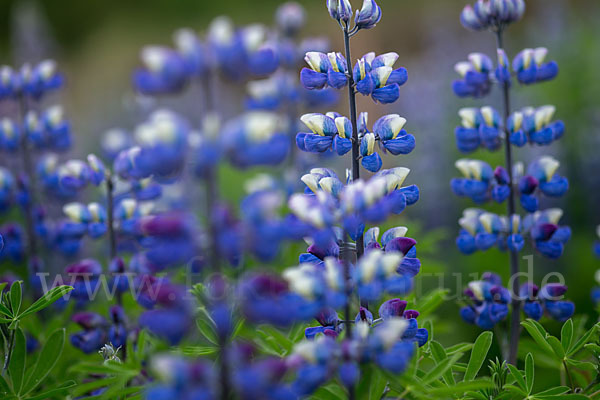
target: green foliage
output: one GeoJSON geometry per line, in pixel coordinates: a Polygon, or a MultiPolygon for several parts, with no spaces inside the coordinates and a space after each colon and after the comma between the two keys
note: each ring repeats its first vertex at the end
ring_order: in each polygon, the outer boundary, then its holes
{"type": "Polygon", "coordinates": [[[40,311],[47,307],[74,288],[67,286],[62,286],[54,288],[31,305],[22,312],[22,281],[15,281],[7,293],[3,291],[7,283],[0,285],[0,291],[3,293],[0,300],[0,328],[4,342],[4,365],[0,379],[0,393],[3,399],[30,400],[35,399],[64,398],[64,394],[75,385],[74,381],[69,381],[51,386],[42,390],[37,390],[54,368],[62,353],[65,339],[65,329],[57,329],[49,335],[37,359],[28,369],[27,364],[27,348],[25,334],[19,325],[24,318],[40,311]]]}

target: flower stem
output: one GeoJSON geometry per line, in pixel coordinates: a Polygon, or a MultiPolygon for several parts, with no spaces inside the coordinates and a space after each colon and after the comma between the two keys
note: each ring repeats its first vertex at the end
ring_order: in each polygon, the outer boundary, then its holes
{"type": "MultiPolygon", "coordinates": [[[[519,265],[518,252],[509,249],[510,257],[510,273],[512,285],[512,309],[510,335],[509,363],[514,365],[517,359],[518,343],[520,335],[520,316],[521,302],[518,298],[519,288],[519,281],[516,276],[519,271],[519,265]]],[[[515,197],[513,177],[512,146],[510,142],[510,137],[507,124],[510,113],[510,84],[505,81],[502,85],[503,109],[503,123],[505,146],[504,144],[505,156],[505,167],[508,173],[508,184],[510,191],[507,201],[508,217],[510,221],[515,212],[515,197]]],[[[503,28],[501,27],[496,31],[497,49],[503,49],[503,28]]]]}
{"type": "MultiPolygon", "coordinates": [[[[352,180],[357,181],[360,177],[360,167],[359,163],[360,153],[360,144],[358,132],[356,98],[355,83],[353,78],[350,48],[350,41],[349,24],[347,24],[343,27],[345,50],[345,54],[348,72],[348,93],[350,113],[350,119],[352,127],[352,180]]],[[[362,233],[356,240],[356,251],[357,261],[364,254],[364,241],[362,233]]],[[[368,302],[361,300],[361,306],[368,308],[368,302]]]]}
{"type": "MultiPolygon", "coordinates": [[[[33,205],[35,202],[35,176],[33,172],[33,168],[28,138],[23,129],[20,139],[20,146],[23,169],[26,179],[26,184],[24,189],[27,191],[27,199],[23,207],[24,212],[28,245],[28,274],[34,273],[32,269],[33,265],[32,261],[37,260],[37,240],[35,232],[35,228],[33,212],[33,205]]],[[[27,100],[22,92],[18,97],[20,121],[24,121],[27,113],[27,100]]]]}
{"type": "Polygon", "coordinates": [[[6,347],[6,351],[4,361],[2,372],[2,376],[4,375],[8,368],[10,363],[11,356],[13,351],[15,338],[15,333],[16,329],[11,329],[10,332],[8,342],[8,346],[6,347]]]}
{"type": "Polygon", "coordinates": [[[567,364],[565,360],[563,359],[562,363],[569,382],[569,386],[570,386],[572,391],[575,389],[573,380],[567,364]]]}

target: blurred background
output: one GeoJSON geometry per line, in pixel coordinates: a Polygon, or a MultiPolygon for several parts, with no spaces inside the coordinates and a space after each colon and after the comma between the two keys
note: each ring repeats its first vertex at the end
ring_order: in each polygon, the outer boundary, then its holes
{"type": "MultiPolygon", "coordinates": [[[[214,17],[227,13],[239,25],[257,22],[271,25],[279,1],[118,0],[2,0],[0,4],[0,63],[19,65],[26,61],[35,62],[47,57],[56,59],[67,78],[67,88],[60,95],[76,137],[76,157],[97,149],[102,133],[114,127],[132,129],[150,107],[166,104],[186,114],[193,121],[200,103],[191,91],[178,100],[160,98],[155,105],[135,96],[131,84],[131,74],[138,62],[140,48],[147,44],[171,45],[172,31],[187,26],[202,33],[214,17]]],[[[423,243],[423,288],[438,286],[438,277],[427,277],[427,273],[446,272],[445,283],[454,293],[457,289],[456,279],[450,273],[495,271],[507,276],[508,256],[496,250],[467,257],[460,254],[454,244],[458,219],[471,201],[456,198],[451,192],[448,181],[459,172],[454,169],[454,161],[461,156],[456,149],[453,132],[459,122],[457,111],[464,106],[500,105],[499,93],[495,91],[482,102],[455,98],[451,90],[455,63],[466,59],[468,53],[478,51],[495,57],[495,42],[492,34],[467,32],[457,19],[465,0],[379,0],[384,14],[376,29],[361,32],[353,41],[353,59],[368,51],[382,52],[395,51],[401,55],[398,63],[409,70],[409,81],[401,90],[400,101],[390,106],[375,106],[370,99],[359,96],[359,110],[372,112],[371,121],[385,113],[398,113],[408,119],[406,129],[417,137],[417,149],[409,155],[384,160],[384,167],[407,166],[412,170],[407,182],[421,187],[421,201],[407,211],[404,217],[388,225],[407,224],[411,234],[423,243]]],[[[549,146],[518,149],[514,158],[527,162],[543,154],[549,154],[561,161],[560,174],[568,177],[571,185],[567,196],[558,200],[543,200],[542,207],[560,207],[566,210],[562,222],[571,226],[574,234],[563,257],[558,262],[535,257],[534,268],[537,281],[552,270],[565,274],[571,300],[576,302],[577,310],[597,318],[589,294],[594,283],[594,273],[600,263],[592,254],[596,225],[600,224],[600,11],[600,2],[596,0],[528,0],[525,18],[510,28],[505,42],[509,58],[525,47],[545,46],[561,68],[558,78],[552,82],[528,87],[514,86],[513,108],[554,104],[557,108],[556,118],[564,120],[567,128],[564,139],[549,146]]],[[[332,50],[341,50],[343,43],[338,27],[328,16],[324,0],[299,0],[307,9],[308,23],[303,33],[307,36],[325,35],[331,40],[332,50]]],[[[444,324],[436,325],[436,331],[448,333],[441,341],[450,343],[476,336],[477,329],[460,323],[449,323],[446,317],[444,324]]],[[[246,174],[227,173],[223,191],[232,201],[241,195],[241,181],[256,172],[246,174]]],[[[503,154],[480,151],[470,156],[486,160],[494,166],[502,162],[503,154]]],[[[456,302],[448,301],[439,315],[458,316],[456,302]]],[[[342,101],[337,109],[347,115],[347,105],[342,101]]],[[[292,263],[297,253],[284,258],[292,263]]],[[[503,212],[503,207],[492,207],[492,211],[503,212]]]]}

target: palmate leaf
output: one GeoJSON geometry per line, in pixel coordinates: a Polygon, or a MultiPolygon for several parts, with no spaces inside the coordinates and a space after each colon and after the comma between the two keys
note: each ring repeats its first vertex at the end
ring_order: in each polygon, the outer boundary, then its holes
{"type": "Polygon", "coordinates": [[[27,394],[34,390],[46,377],[54,367],[62,354],[65,338],[65,329],[60,329],[53,332],[48,339],[41,351],[37,361],[34,365],[33,370],[28,371],[28,379],[20,393],[27,394]]]}
{"type": "Polygon", "coordinates": [[[54,288],[49,291],[30,306],[22,313],[18,317],[22,318],[33,313],[40,311],[45,308],[52,304],[60,298],[70,292],[74,288],[67,285],[63,285],[54,288]]]}
{"type": "Polygon", "coordinates": [[[464,381],[469,381],[475,379],[485,360],[488,352],[491,346],[493,336],[492,332],[487,331],[480,334],[476,340],[474,344],[464,377],[464,381]]]}
{"type": "Polygon", "coordinates": [[[521,324],[527,331],[536,343],[541,347],[544,352],[550,353],[554,353],[553,349],[546,339],[547,333],[543,327],[536,321],[531,319],[527,319],[526,321],[521,322],[521,324]]]}

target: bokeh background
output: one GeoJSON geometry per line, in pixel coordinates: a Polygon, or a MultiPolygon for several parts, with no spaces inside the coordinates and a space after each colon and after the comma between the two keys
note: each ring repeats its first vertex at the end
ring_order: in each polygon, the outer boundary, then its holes
{"type": "MultiPolygon", "coordinates": [[[[131,88],[131,73],[137,64],[139,51],[146,44],[170,44],[173,30],[187,26],[202,33],[214,17],[227,13],[239,25],[255,22],[272,24],[274,11],[280,2],[273,0],[250,1],[246,0],[84,0],[2,0],[0,4],[0,62],[16,65],[49,57],[57,59],[67,78],[67,89],[60,95],[77,137],[75,155],[81,156],[97,149],[102,133],[115,126],[131,130],[150,108],[167,104],[186,114],[192,120],[197,119],[199,102],[192,90],[179,99],[160,99],[154,103],[136,96],[131,88]]],[[[384,167],[400,165],[411,168],[410,183],[417,183],[421,189],[421,201],[409,209],[401,219],[390,224],[408,224],[413,235],[423,243],[423,288],[438,286],[439,277],[427,277],[427,273],[446,273],[443,282],[453,293],[458,290],[454,273],[479,273],[490,270],[506,274],[508,263],[507,255],[495,250],[468,257],[461,255],[453,244],[462,210],[471,204],[452,195],[448,181],[458,173],[452,164],[461,156],[455,148],[453,131],[458,122],[457,109],[466,106],[485,105],[479,101],[456,99],[451,91],[455,63],[465,59],[469,52],[480,51],[495,56],[495,43],[492,35],[475,33],[463,29],[457,18],[465,0],[380,0],[384,16],[377,29],[361,32],[353,42],[353,58],[369,51],[382,52],[395,51],[400,54],[399,63],[409,70],[409,82],[401,90],[401,98],[396,104],[376,108],[370,99],[359,97],[359,110],[372,112],[372,122],[381,114],[394,112],[408,118],[407,129],[417,137],[417,149],[411,155],[385,160],[384,167]]],[[[572,187],[565,198],[544,202],[543,207],[561,207],[566,211],[562,222],[571,226],[574,234],[563,257],[558,262],[536,257],[534,261],[535,278],[539,280],[550,271],[561,271],[570,287],[569,297],[576,302],[578,313],[588,313],[591,321],[597,318],[589,293],[594,283],[594,272],[600,265],[592,253],[596,225],[600,224],[600,2],[596,0],[528,0],[525,19],[510,29],[505,43],[510,57],[525,47],[547,46],[550,57],[558,62],[561,71],[557,80],[532,87],[514,87],[513,106],[555,104],[557,109],[556,117],[564,120],[567,130],[564,139],[546,148],[518,149],[515,158],[527,162],[542,154],[551,154],[561,161],[560,173],[569,178],[572,187]]],[[[308,21],[304,34],[310,36],[323,35],[330,38],[333,50],[343,48],[338,26],[330,20],[322,0],[299,0],[307,9],[308,21]]],[[[444,317],[435,330],[445,334],[437,339],[447,343],[472,339],[478,330],[458,322],[458,304],[449,299],[438,314],[444,317]]],[[[241,181],[253,175],[256,171],[240,174],[224,171],[224,193],[232,202],[241,195],[241,181]]],[[[502,162],[502,155],[480,151],[472,155],[494,164],[502,162]]],[[[496,108],[500,105],[499,92],[494,92],[485,101],[496,108]]],[[[292,262],[296,255],[291,250],[281,263],[292,262]]],[[[342,100],[338,111],[348,110],[342,100]]],[[[461,286],[469,280],[465,274],[461,286]]]]}

